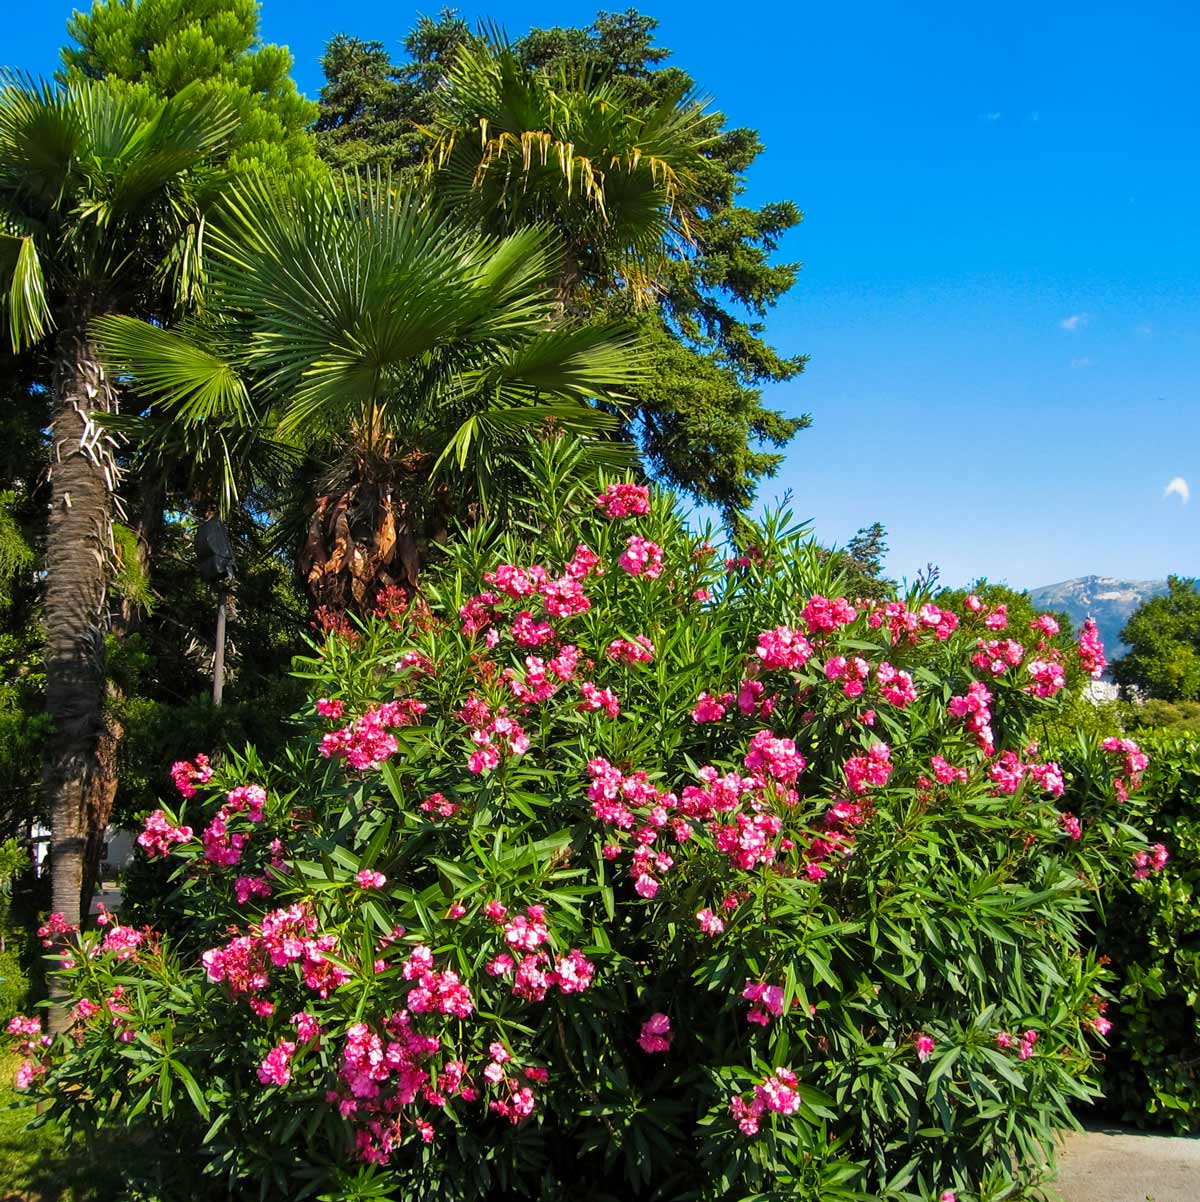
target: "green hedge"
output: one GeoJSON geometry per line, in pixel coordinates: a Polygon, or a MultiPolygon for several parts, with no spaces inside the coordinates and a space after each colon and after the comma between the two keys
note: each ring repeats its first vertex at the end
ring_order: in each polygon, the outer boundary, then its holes
{"type": "Polygon", "coordinates": [[[1110,957],[1121,982],[1116,1011],[1109,1010],[1114,1023],[1105,1076],[1105,1093],[1114,1116],[1145,1126],[1170,1126],[1178,1133],[1200,1132],[1200,737],[1138,736],[1151,761],[1142,789],[1130,803],[1131,813],[1150,840],[1164,843],[1172,854],[1165,870],[1135,883],[1109,902],[1100,934],[1101,951],[1110,957]]]}

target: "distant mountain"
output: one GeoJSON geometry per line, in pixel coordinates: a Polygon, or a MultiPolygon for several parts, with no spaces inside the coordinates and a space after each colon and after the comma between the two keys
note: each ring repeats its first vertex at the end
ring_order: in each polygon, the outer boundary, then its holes
{"type": "Polygon", "coordinates": [[[1029,597],[1038,609],[1058,612],[1065,611],[1071,618],[1076,630],[1088,616],[1095,618],[1110,663],[1129,649],[1118,640],[1120,632],[1129,618],[1141,604],[1152,597],[1167,592],[1167,581],[1133,581],[1094,575],[1029,590],[1029,597]]]}

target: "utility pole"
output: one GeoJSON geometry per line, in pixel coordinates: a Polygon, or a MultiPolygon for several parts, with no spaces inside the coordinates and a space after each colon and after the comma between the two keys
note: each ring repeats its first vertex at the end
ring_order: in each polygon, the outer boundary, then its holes
{"type": "Polygon", "coordinates": [[[218,599],[213,668],[212,699],[214,706],[221,706],[223,694],[227,609],[235,565],[232,548],[226,529],[220,519],[213,516],[198,527],[195,538],[195,550],[202,579],[216,586],[218,599]]]}

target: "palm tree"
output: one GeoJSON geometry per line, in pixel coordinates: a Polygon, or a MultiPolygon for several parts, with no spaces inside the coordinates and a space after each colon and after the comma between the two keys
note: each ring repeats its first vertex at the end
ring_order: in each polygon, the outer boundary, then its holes
{"type": "Polygon", "coordinates": [[[558,230],[565,246],[557,288],[560,304],[569,310],[578,295],[598,297],[620,286],[641,302],[650,298],[671,251],[686,248],[705,170],[704,150],[714,141],[714,125],[704,103],[688,92],[672,91],[651,107],[637,101],[621,78],[603,78],[584,67],[562,67],[553,75],[525,68],[506,44],[495,34],[460,46],[437,98],[434,120],[425,132],[430,140],[428,167],[436,188],[454,211],[486,231],[508,233],[535,224],[547,224],[558,230]]]}
{"type": "MultiPolygon", "coordinates": [[[[201,437],[244,449],[263,436],[322,465],[313,481],[300,474],[298,496],[282,510],[303,516],[299,565],[317,605],[370,612],[383,588],[415,588],[423,545],[442,536],[450,518],[491,499],[530,432],[548,427],[593,436],[615,425],[592,401],[614,404],[641,369],[633,336],[617,327],[570,327],[558,322],[549,282],[558,270],[559,240],[546,228],[530,228],[506,237],[481,234],[452,223],[426,193],[377,176],[348,176],[330,185],[288,194],[264,181],[248,181],[226,198],[227,216],[208,233],[206,303],[203,312],[171,331],[123,316],[105,316],[94,324],[110,367],[128,377],[132,388],[169,417],[179,438],[201,437]]],[[[610,462],[624,451],[596,438],[591,453],[610,462]]],[[[237,480],[231,467],[220,490],[227,506],[235,495],[237,480]]]]}
{"type": "Polygon", "coordinates": [[[53,908],[73,922],[82,914],[81,880],[89,810],[104,809],[92,792],[106,789],[105,750],[103,639],[105,592],[114,564],[112,528],[117,481],[113,439],[101,423],[116,408],[117,392],[99,357],[90,322],[105,314],[136,313],[162,320],[182,301],[193,299],[200,283],[198,256],[204,225],[201,191],[204,162],[223,145],[233,126],[232,113],[189,88],[164,103],[135,101],[98,82],[65,88],[6,75],[0,82],[0,281],[11,343],[18,351],[42,344],[49,367],[43,382],[51,396],[51,494],[46,540],[45,618],[47,639],[47,709],[53,723],[45,774],[52,828],[53,908]]]}

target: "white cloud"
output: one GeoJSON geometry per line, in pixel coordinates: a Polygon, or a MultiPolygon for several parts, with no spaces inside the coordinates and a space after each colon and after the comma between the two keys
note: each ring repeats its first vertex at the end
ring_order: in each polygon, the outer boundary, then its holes
{"type": "Polygon", "coordinates": [[[1088,324],[1089,319],[1089,315],[1085,313],[1081,313],[1071,315],[1061,321],[1059,326],[1064,330],[1073,332],[1082,328],[1088,324]]]}
{"type": "Polygon", "coordinates": [[[1090,357],[1084,356],[1084,357],[1071,358],[1070,365],[1073,369],[1082,369],[1092,366],[1093,361],[1090,357]]]}
{"type": "Polygon", "coordinates": [[[1140,335],[1147,337],[1151,336],[1154,332],[1154,326],[1148,322],[1138,326],[1136,332],[1140,335]]]}
{"type": "Polygon", "coordinates": [[[1190,489],[1188,483],[1184,478],[1178,476],[1171,479],[1164,490],[1164,498],[1173,495],[1179,496],[1183,504],[1187,504],[1190,498],[1190,489]]]}
{"type": "Polygon", "coordinates": [[[989,111],[978,114],[978,119],[986,122],[993,123],[1002,119],[1003,113],[999,111],[989,111]]]}
{"type": "Polygon", "coordinates": [[[1027,116],[1027,120],[1032,123],[1040,122],[1040,111],[1035,109],[1029,112],[1027,116]]]}

